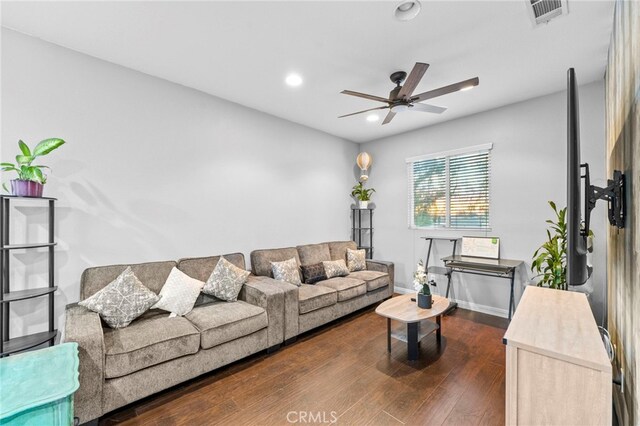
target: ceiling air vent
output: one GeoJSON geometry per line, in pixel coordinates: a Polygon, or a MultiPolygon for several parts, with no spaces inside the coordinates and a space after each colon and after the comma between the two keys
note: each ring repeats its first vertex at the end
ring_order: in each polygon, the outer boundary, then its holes
{"type": "Polygon", "coordinates": [[[547,23],[551,20],[557,17],[568,13],[567,0],[526,0],[528,12],[532,21],[535,26],[545,23],[547,23]]]}

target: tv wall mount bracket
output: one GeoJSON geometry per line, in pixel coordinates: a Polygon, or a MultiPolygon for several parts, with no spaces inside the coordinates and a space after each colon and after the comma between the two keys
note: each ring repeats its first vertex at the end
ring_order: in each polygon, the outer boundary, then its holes
{"type": "Polygon", "coordinates": [[[588,236],[590,228],[590,221],[591,211],[595,208],[597,200],[606,200],[608,204],[608,218],[611,225],[620,228],[625,228],[625,175],[620,171],[614,169],[613,179],[608,179],[607,183],[607,187],[603,188],[591,185],[590,178],[589,165],[586,163],[580,165],[584,172],[581,177],[585,180],[585,225],[581,232],[582,236],[588,236]]]}

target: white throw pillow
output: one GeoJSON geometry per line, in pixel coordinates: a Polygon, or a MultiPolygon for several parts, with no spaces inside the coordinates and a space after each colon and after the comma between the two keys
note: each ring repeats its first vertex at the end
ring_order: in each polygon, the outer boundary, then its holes
{"type": "Polygon", "coordinates": [[[201,291],[205,283],[189,276],[175,267],[173,267],[166,281],[159,294],[161,298],[151,309],[161,309],[172,313],[172,316],[184,316],[192,310],[201,291]]]}
{"type": "Polygon", "coordinates": [[[366,252],[364,249],[358,250],[347,249],[347,263],[350,271],[353,272],[362,270],[366,270],[366,252]]]}
{"type": "Polygon", "coordinates": [[[279,262],[271,262],[272,271],[274,279],[277,280],[284,281],[297,286],[301,286],[301,281],[299,269],[297,262],[295,258],[290,259],[285,261],[279,262]]]}
{"type": "Polygon", "coordinates": [[[344,260],[340,259],[341,260],[329,261],[324,261],[322,262],[326,275],[328,279],[335,277],[344,277],[349,275],[349,270],[344,260]]]}
{"type": "Polygon", "coordinates": [[[221,256],[214,270],[202,290],[205,294],[213,296],[219,299],[232,302],[237,300],[238,295],[251,272],[239,268],[221,256]]]}

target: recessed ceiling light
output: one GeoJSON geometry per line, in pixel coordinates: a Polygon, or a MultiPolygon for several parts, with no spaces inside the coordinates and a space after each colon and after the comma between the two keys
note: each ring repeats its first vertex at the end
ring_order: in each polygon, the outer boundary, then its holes
{"type": "Polygon", "coordinates": [[[420,13],[421,7],[420,1],[416,0],[404,0],[396,6],[394,13],[395,18],[401,21],[407,21],[413,19],[420,13]]]}
{"type": "Polygon", "coordinates": [[[296,87],[301,85],[303,81],[301,76],[297,74],[293,73],[287,76],[285,80],[286,84],[292,87],[296,87]]]}
{"type": "Polygon", "coordinates": [[[369,122],[374,122],[378,121],[380,117],[379,116],[378,114],[371,114],[367,116],[366,119],[369,122]]]}

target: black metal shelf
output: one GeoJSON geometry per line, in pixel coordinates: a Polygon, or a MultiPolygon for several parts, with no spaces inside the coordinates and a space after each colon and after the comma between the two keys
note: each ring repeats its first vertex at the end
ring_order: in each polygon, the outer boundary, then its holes
{"type": "Polygon", "coordinates": [[[8,245],[0,246],[0,250],[4,251],[9,250],[30,249],[35,248],[52,247],[57,245],[57,243],[53,242],[55,243],[45,243],[23,244],[12,244],[8,245]]]}
{"type": "Polygon", "coordinates": [[[352,240],[356,242],[358,249],[366,249],[366,259],[373,259],[373,215],[374,207],[369,207],[364,209],[351,205],[352,227],[352,240]],[[363,211],[365,218],[365,222],[363,225],[363,211]]]}
{"type": "Polygon", "coordinates": [[[4,295],[0,303],[7,303],[19,301],[33,298],[46,295],[54,292],[59,288],[56,286],[52,287],[47,287],[37,288],[26,290],[15,291],[2,294],[4,295]]]}
{"type": "Polygon", "coordinates": [[[0,352],[0,356],[4,356],[29,349],[40,345],[49,342],[52,344],[57,336],[57,329],[52,331],[49,331],[31,334],[10,339],[4,342],[3,352],[0,352]]]}
{"type": "Polygon", "coordinates": [[[49,197],[31,197],[19,196],[2,194],[1,196],[0,194],[0,199],[4,198],[11,199],[18,199],[23,200],[21,199],[28,200],[52,200],[56,202],[57,198],[49,197]]]}
{"type": "Polygon", "coordinates": [[[45,343],[54,344],[58,332],[54,328],[55,319],[54,306],[54,294],[58,287],[54,285],[54,261],[55,253],[54,249],[57,244],[54,240],[55,204],[56,199],[51,197],[21,197],[6,195],[0,195],[0,329],[0,357],[30,349],[45,343]],[[34,200],[45,201],[48,206],[48,241],[40,243],[20,244],[10,244],[10,237],[11,224],[10,220],[11,212],[11,203],[15,200],[34,200]],[[40,288],[12,291],[10,282],[11,250],[47,248],[48,254],[48,286],[40,288]],[[48,298],[48,325],[49,331],[21,336],[10,337],[10,304],[24,300],[44,296],[48,298]]]}

